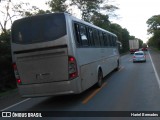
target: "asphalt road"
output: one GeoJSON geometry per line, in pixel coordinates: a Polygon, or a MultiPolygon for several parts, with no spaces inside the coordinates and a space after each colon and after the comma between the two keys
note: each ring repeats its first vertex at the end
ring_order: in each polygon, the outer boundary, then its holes
{"type": "MultiPolygon", "coordinates": [[[[60,96],[54,97],[42,97],[27,99],[23,99],[23,101],[17,103],[0,110],[3,111],[21,111],[19,112],[28,111],[74,111],[70,113],[75,115],[75,116],[71,117],[64,117],[64,113],[60,113],[63,117],[54,117],[56,119],[63,119],[67,120],[74,119],[78,120],[85,119],[92,119],[98,120],[96,119],[129,120],[131,119],[136,120],[160,120],[160,113],[158,117],[129,117],[120,118],[108,117],[106,118],[104,110],[105,111],[160,111],[160,86],[159,88],[160,64],[159,62],[160,58],[160,53],[155,52],[151,49],[150,52],[146,52],[147,59],[146,63],[132,63],[132,55],[128,54],[121,57],[121,68],[117,72],[113,72],[104,79],[103,86],[99,89],[93,87],[81,94],[77,95],[60,96]],[[85,118],[85,113],[89,114],[89,116],[85,118]],[[101,113],[97,112],[92,111],[101,111],[101,113]],[[79,117],[76,118],[76,113],[79,117]],[[80,112],[73,112],[78,111],[80,112]]],[[[53,119],[54,118],[49,117],[44,119],[53,119]]],[[[52,116],[54,116],[53,114],[52,112],[52,116]]],[[[112,113],[115,114],[117,113],[112,113]]]]}

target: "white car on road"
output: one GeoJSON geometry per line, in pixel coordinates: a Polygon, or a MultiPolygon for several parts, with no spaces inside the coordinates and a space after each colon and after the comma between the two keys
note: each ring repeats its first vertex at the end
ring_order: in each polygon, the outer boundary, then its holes
{"type": "Polygon", "coordinates": [[[134,53],[133,58],[133,63],[136,62],[146,62],[146,56],[144,52],[142,51],[138,51],[134,53]]]}

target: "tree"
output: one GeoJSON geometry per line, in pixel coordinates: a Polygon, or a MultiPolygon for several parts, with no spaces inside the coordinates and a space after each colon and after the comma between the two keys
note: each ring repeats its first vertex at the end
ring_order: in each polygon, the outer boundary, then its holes
{"type": "Polygon", "coordinates": [[[17,19],[18,18],[26,16],[27,13],[32,13],[38,10],[40,10],[35,6],[31,6],[29,5],[31,4],[22,2],[18,3],[14,3],[10,1],[12,0],[4,0],[6,1],[2,1],[0,5],[0,16],[4,18],[2,19],[0,19],[0,33],[6,33],[8,28],[9,29],[11,29],[7,26],[11,26],[15,18],[17,19]]]}
{"type": "Polygon", "coordinates": [[[12,23],[12,19],[11,21],[12,16],[9,14],[10,4],[9,5],[10,1],[7,1],[5,5],[3,6],[1,2],[0,6],[2,9],[0,11],[0,16],[2,17],[3,16],[4,17],[3,22],[1,18],[0,23],[1,31],[5,33],[7,32],[6,25],[7,27],[7,23],[10,19],[11,25],[12,23]]]}
{"type": "Polygon", "coordinates": [[[91,17],[95,12],[99,12],[100,10],[100,6],[99,5],[104,1],[100,0],[91,0],[93,1],[89,0],[71,0],[71,4],[69,5],[73,6],[77,6],[77,8],[81,11],[81,15],[82,19],[89,22],[91,18],[91,17]]]}
{"type": "Polygon", "coordinates": [[[141,39],[137,39],[139,40],[139,48],[142,48],[143,46],[143,41],[141,39]]]}
{"type": "MultiPolygon", "coordinates": [[[[106,14],[110,17],[116,17],[119,16],[114,13],[114,12],[119,9],[118,7],[112,4],[110,4],[111,1],[109,0],[104,0],[103,5],[101,8],[101,10],[102,10],[106,13],[108,13],[106,14]]],[[[112,1],[112,2],[113,2],[114,1],[112,1]]]]}
{"type": "Polygon", "coordinates": [[[95,12],[95,14],[91,16],[91,22],[95,25],[107,30],[107,28],[108,30],[111,23],[109,20],[109,16],[107,15],[102,14],[97,12],[95,12]]]}
{"type": "Polygon", "coordinates": [[[158,47],[157,40],[152,37],[154,36],[150,37],[148,41],[147,42],[148,46],[150,47],[151,46],[158,47]]]}
{"type": "Polygon", "coordinates": [[[81,12],[82,14],[82,19],[86,21],[90,21],[92,15],[94,15],[96,13],[104,14],[105,12],[105,15],[109,15],[107,16],[113,15],[114,11],[119,8],[114,5],[109,4],[110,1],[108,0],[91,0],[93,1],[89,0],[72,0],[72,5],[76,5],[81,12]]]}
{"type": "Polygon", "coordinates": [[[123,48],[123,52],[128,52],[129,48],[129,38],[130,36],[128,30],[125,28],[123,28],[122,31],[122,38],[123,48]]]}
{"type": "Polygon", "coordinates": [[[146,23],[148,24],[148,30],[147,30],[149,34],[154,34],[155,31],[159,29],[160,25],[160,15],[156,15],[152,16],[152,17],[148,19],[146,23]]]}
{"type": "Polygon", "coordinates": [[[131,35],[129,39],[132,40],[137,39],[135,36],[131,35]]]}
{"type": "Polygon", "coordinates": [[[160,27],[159,29],[160,25],[160,15],[156,15],[152,16],[152,17],[148,19],[146,23],[148,24],[148,31],[147,29],[149,35],[150,33],[152,35],[148,42],[148,44],[156,47],[160,48],[160,27]]]}
{"type": "Polygon", "coordinates": [[[51,9],[52,12],[67,12],[71,14],[72,12],[75,8],[76,6],[81,12],[81,18],[86,21],[91,22],[92,17],[94,14],[101,13],[101,14],[105,13],[105,15],[111,15],[111,13],[112,13],[117,9],[119,8],[113,5],[108,4],[109,0],[70,0],[68,3],[67,0],[52,0],[46,3],[52,8],[51,9]],[[74,9],[71,8],[74,7],[74,9]],[[69,9],[70,8],[72,9],[69,9]]]}
{"type": "Polygon", "coordinates": [[[109,26],[109,29],[107,29],[111,32],[112,32],[117,35],[120,41],[122,41],[122,29],[123,29],[119,24],[113,23],[109,26]]]}
{"type": "Polygon", "coordinates": [[[47,4],[48,4],[51,9],[52,12],[67,12],[67,9],[68,5],[66,4],[66,0],[52,0],[46,3],[47,4]]]}
{"type": "Polygon", "coordinates": [[[10,44],[10,30],[6,30],[6,32],[1,33],[0,38],[0,67],[1,65],[0,70],[0,92],[5,90],[9,87],[15,88],[16,86],[16,81],[14,76],[14,72],[12,68],[11,50],[9,49],[11,49],[10,44]]]}
{"type": "Polygon", "coordinates": [[[25,16],[27,17],[36,15],[47,14],[51,13],[51,11],[47,10],[46,11],[44,10],[39,9],[34,12],[27,12],[29,11],[25,12],[25,16]]]}
{"type": "Polygon", "coordinates": [[[124,28],[122,28],[119,24],[114,23],[110,24],[110,25],[108,30],[112,32],[117,35],[118,39],[122,44],[123,47],[122,48],[121,53],[127,52],[129,49],[129,40],[130,36],[128,30],[124,28]]]}

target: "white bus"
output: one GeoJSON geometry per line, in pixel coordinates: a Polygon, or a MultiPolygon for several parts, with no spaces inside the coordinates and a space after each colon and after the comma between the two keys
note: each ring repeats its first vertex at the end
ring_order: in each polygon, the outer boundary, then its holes
{"type": "Polygon", "coordinates": [[[119,67],[120,58],[117,45],[117,36],[114,34],[98,27],[92,24],[85,22],[74,17],[69,14],[65,13],[53,13],[51,14],[47,14],[29,17],[23,18],[15,21],[12,26],[12,34],[11,45],[13,60],[13,65],[17,82],[18,88],[22,97],[29,97],[44,96],[53,95],[76,94],[80,93],[96,84],[99,88],[102,84],[102,78],[108,74],[115,69],[119,67]]]}

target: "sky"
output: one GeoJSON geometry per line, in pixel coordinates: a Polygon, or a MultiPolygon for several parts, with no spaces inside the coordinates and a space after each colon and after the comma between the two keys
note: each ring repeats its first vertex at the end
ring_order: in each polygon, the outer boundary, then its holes
{"type": "MultiPolygon", "coordinates": [[[[144,41],[145,42],[147,41],[149,37],[147,34],[147,26],[146,21],[154,15],[156,15],[160,14],[160,0],[111,0],[115,2],[112,3],[115,4],[119,7],[119,10],[115,11],[117,12],[115,13],[119,15],[119,19],[111,19],[111,21],[120,25],[121,25],[122,28],[126,28],[129,32],[131,36],[132,35],[144,41]]],[[[48,6],[44,3],[49,0],[22,0],[21,1],[30,3],[30,5],[33,5],[45,10],[48,9],[48,6]]],[[[16,0],[16,1],[20,1],[21,0],[16,0]]],[[[13,3],[14,0],[12,0],[13,3]]]]}
{"type": "Polygon", "coordinates": [[[156,15],[160,14],[160,1],[158,0],[116,0],[117,5],[118,4],[119,9],[116,13],[122,18],[115,20],[112,21],[115,22],[119,24],[124,28],[125,28],[129,31],[130,35],[134,35],[137,38],[139,38],[145,42],[148,40],[149,36],[148,34],[147,36],[147,26],[146,21],[154,15],[156,15]]]}

